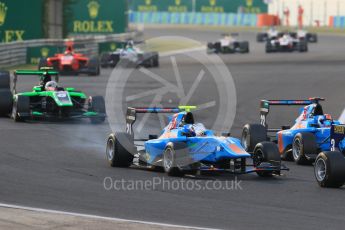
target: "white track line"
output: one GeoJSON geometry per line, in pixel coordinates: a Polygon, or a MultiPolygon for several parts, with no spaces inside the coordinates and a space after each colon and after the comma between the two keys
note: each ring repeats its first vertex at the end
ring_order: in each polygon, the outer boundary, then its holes
{"type": "Polygon", "coordinates": [[[70,212],[69,212],[54,210],[44,209],[31,207],[1,203],[0,204],[0,208],[7,208],[25,210],[29,211],[46,213],[53,214],[69,215],[71,216],[89,218],[103,220],[114,221],[131,223],[149,225],[159,226],[163,227],[176,228],[194,229],[201,230],[216,230],[218,229],[188,226],[180,225],[169,224],[156,222],[143,221],[126,219],[108,217],[93,215],[70,212]]]}

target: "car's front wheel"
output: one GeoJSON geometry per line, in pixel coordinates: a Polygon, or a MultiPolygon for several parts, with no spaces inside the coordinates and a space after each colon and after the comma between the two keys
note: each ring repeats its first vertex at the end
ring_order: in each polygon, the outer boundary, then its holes
{"type": "Polygon", "coordinates": [[[336,188],[340,187],[344,184],[345,180],[345,160],[344,156],[341,152],[335,151],[326,151],[322,152],[317,156],[314,167],[314,171],[315,177],[318,183],[322,187],[331,187],[336,188]]]}
{"type": "Polygon", "coordinates": [[[257,144],[255,148],[252,156],[253,160],[253,163],[254,167],[263,166],[265,166],[266,163],[268,167],[274,166],[280,169],[276,170],[278,171],[266,171],[268,170],[257,171],[257,174],[262,177],[272,177],[274,172],[276,174],[280,174],[280,172],[281,160],[278,148],[275,143],[271,142],[262,142],[258,144],[257,144]]]}

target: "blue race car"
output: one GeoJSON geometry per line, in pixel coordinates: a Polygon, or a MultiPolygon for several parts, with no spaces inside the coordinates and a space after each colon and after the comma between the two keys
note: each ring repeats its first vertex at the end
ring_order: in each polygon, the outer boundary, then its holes
{"type": "Polygon", "coordinates": [[[191,109],[195,109],[195,106],[181,106],[177,108],[128,108],[126,117],[127,129],[126,133],[114,133],[110,135],[107,141],[106,155],[109,163],[112,167],[128,167],[134,164],[138,166],[150,168],[161,169],[171,176],[182,176],[186,174],[195,174],[199,171],[217,171],[228,172],[236,174],[243,174],[256,172],[259,176],[268,177],[274,175],[280,175],[281,170],[287,170],[289,169],[282,165],[277,146],[273,143],[264,141],[256,145],[252,154],[248,153],[243,149],[239,140],[228,135],[224,136],[216,136],[213,131],[206,129],[202,123],[195,123],[191,109]],[[149,139],[134,139],[133,127],[138,115],[143,113],[175,113],[170,119],[169,123],[159,135],[149,135],[149,139]],[[140,142],[145,142],[140,150],[140,144],[134,144],[140,142]],[[248,159],[252,159],[252,162],[248,163],[248,159]]]}
{"type": "Polygon", "coordinates": [[[298,164],[309,164],[314,162],[319,152],[324,151],[329,151],[331,148],[330,134],[332,125],[339,125],[340,121],[333,120],[329,114],[324,114],[320,101],[324,101],[324,98],[311,98],[308,100],[261,100],[260,116],[261,124],[248,124],[244,126],[242,134],[242,144],[247,151],[252,150],[256,144],[262,141],[269,140],[277,143],[282,159],[287,160],[293,160],[298,164]],[[305,106],[300,109],[300,114],[292,127],[288,126],[283,126],[279,129],[269,129],[267,123],[267,116],[269,113],[271,106],[305,106]],[[274,133],[274,136],[268,137],[267,133],[274,133]]]}

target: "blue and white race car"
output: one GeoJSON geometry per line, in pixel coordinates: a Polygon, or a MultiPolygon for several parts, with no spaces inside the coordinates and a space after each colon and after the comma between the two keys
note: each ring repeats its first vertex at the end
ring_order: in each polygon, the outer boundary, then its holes
{"type": "Polygon", "coordinates": [[[124,67],[133,67],[135,68],[139,66],[150,67],[159,67],[159,56],[158,52],[151,52],[145,51],[141,49],[135,45],[134,41],[128,41],[127,43],[123,44],[124,48],[120,48],[115,51],[111,52],[102,53],[101,58],[101,67],[105,68],[110,67],[114,68],[119,64],[124,67]]]}
{"type": "Polygon", "coordinates": [[[229,172],[235,174],[243,174],[256,172],[259,176],[268,177],[274,175],[280,175],[282,170],[288,170],[288,168],[282,165],[277,146],[273,143],[264,141],[257,144],[254,148],[252,153],[245,151],[241,145],[240,140],[229,136],[216,136],[213,131],[205,128],[203,124],[195,122],[191,109],[197,108],[193,106],[181,106],[178,108],[128,108],[126,117],[127,131],[122,133],[114,133],[110,135],[107,141],[106,155],[109,163],[112,167],[128,167],[134,164],[138,166],[158,169],[162,169],[171,176],[182,176],[186,174],[195,174],[199,171],[216,171],[229,172]],[[169,123],[162,131],[159,135],[149,135],[149,139],[136,139],[133,130],[133,125],[140,113],[175,113],[170,119],[169,123]],[[142,150],[138,142],[144,142],[142,150]]]}

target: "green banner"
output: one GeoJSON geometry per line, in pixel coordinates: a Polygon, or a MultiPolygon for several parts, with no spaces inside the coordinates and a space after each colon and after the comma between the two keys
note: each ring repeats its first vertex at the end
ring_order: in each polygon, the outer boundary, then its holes
{"type": "Polygon", "coordinates": [[[64,5],[64,12],[65,26],[67,26],[66,34],[103,34],[122,33],[126,31],[128,23],[127,16],[127,0],[70,0],[64,5]]]}
{"type": "Polygon", "coordinates": [[[196,12],[211,13],[209,12],[226,13],[266,13],[268,10],[268,6],[262,1],[264,0],[197,0],[196,3],[196,12]]]}
{"type": "Polygon", "coordinates": [[[194,7],[196,12],[211,13],[267,13],[268,7],[263,0],[193,0],[131,0],[130,3],[130,10],[137,12],[192,12],[194,7]],[[195,5],[193,8],[193,3],[195,5]]]}
{"type": "Polygon", "coordinates": [[[30,39],[37,39],[43,37],[43,27],[42,23],[43,13],[43,0],[0,0],[0,36],[1,42],[5,42],[20,41],[30,39]]]}
{"type": "Polygon", "coordinates": [[[38,64],[41,58],[45,58],[53,56],[57,53],[59,52],[59,48],[56,46],[42,46],[38,47],[31,47],[27,48],[27,64],[39,65],[38,64]]]}
{"type": "Polygon", "coordinates": [[[124,48],[125,44],[124,42],[102,42],[104,43],[99,43],[99,54],[106,52],[109,52],[116,51],[116,49],[120,48],[124,48]]]}
{"type": "Polygon", "coordinates": [[[163,12],[191,12],[193,7],[193,1],[191,0],[132,0],[131,3],[130,7],[132,11],[143,12],[158,12],[156,11],[163,12]]]}

